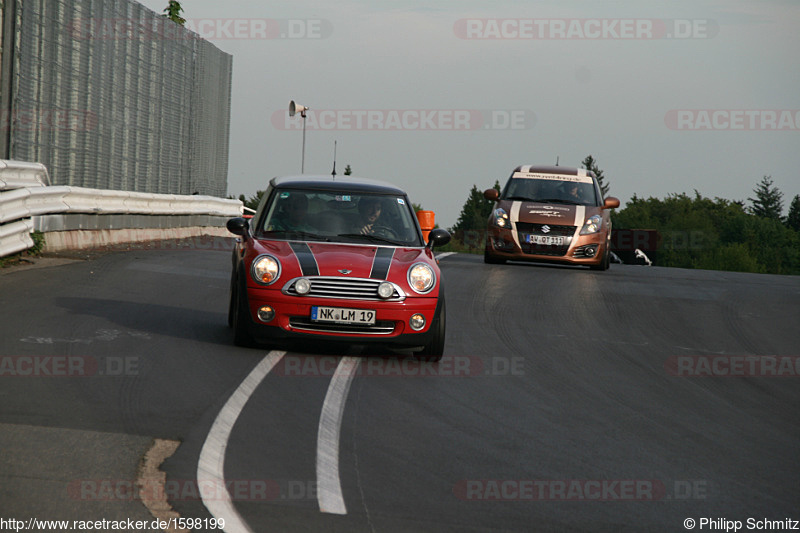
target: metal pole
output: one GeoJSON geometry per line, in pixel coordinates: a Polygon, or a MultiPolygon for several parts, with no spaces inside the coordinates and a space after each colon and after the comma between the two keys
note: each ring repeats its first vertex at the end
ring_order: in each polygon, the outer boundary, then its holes
{"type": "Polygon", "coordinates": [[[14,51],[14,39],[16,28],[16,8],[17,0],[0,1],[2,28],[0,28],[0,73],[0,113],[2,117],[0,121],[5,127],[0,129],[0,159],[8,159],[12,158],[11,149],[12,128],[14,120],[12,103],[14,51]]]}
{"type": "Polygon", "coordinates": [[[306,114],[304,110],[301,114],[303,121],[303,130],[302,149],[301,172],[301,174],[304,174],[304,164],[305,152],[306,130],[306,114]]]}
{"type": "Polygon", "coordinates": [[[336,150],[337,142],[335,139],[334,148],[333,168],[332,175],[332,179],[336,180],[335,179],[336,173],[335,167],[336,161],[336,150]]]}

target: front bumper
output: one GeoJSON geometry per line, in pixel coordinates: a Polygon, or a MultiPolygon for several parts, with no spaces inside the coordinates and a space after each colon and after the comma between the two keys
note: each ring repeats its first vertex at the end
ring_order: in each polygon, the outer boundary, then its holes
{"type": "Polygon", "coordinates": [[[604,231],[587,235],[572,235],[566,238],[567,242],[563,246],[533,245],[523,242],[519,234],[514,230],[490,227],[487,233],[486,253],[494,258],[515,261],[528,261],[591,266],[601,264],[608,246],[608,233],[604,231]]]}
{"type": "Polygon", "coordinates": [[[388,301],[306,297],[288,295],[279,290],[248,286],[247,295],[251,321],[251,333],[256,340],[267,343],[282,340],[321,340],[357,344],[383,344],[407,347],[420,347],[429,343],[433,335],[431,327],[436,318],[438,297],[407,297],[402,301],[386,302],[388,301]],[[375,326],[366,326],[315,322],[310,319],[312,306],[322,306],[362,310],[375,310],[375,326]],[[415,331],[410,325],[411,316],[418,313],[425,317],[425,326],[419,331],[415,331]],[[275,310],[275,317],[266,322],[259,319],[258,310],[265,305],[275,310]]]}

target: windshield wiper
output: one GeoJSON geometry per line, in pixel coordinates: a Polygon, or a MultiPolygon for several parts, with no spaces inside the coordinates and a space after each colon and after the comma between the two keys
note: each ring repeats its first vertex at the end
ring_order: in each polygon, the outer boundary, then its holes
{"type": "Polygon", "coordinates": [[[554,198],[556,199],[548,199],[536,200],[537,202],[544,203],[559,203],[571,205],[583,205],[583,203],[559,198],[554,198]]]}
{"type": "Polygon", "coordinates": [[[364,238],[373,242],[377,242],[384,243],[401,246],[406,245],[406,243],[404,243],[383,237],[378,236],[374,235],[357,233],[350,233],[346,234],[340,234],[336,237],[355,238],[364,238]]]}
{"type": "Polygon", "coordinates": [[[309,232],[304,231],[300,230],[273,230],[269,231],[264,231],[263,234],[274,235],[285,235],[290,238],[300,238],[304,239],[326,241],[331,241],[328,237],[309,232]]]}

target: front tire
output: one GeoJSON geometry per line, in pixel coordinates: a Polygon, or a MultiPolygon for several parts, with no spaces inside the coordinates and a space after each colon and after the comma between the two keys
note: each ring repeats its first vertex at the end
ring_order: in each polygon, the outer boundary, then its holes
{"type": "Polygon", "coordinates": [[[431,340],[422,350],[417,353],[417,358],[422,361],[431,362],[438,362],[442,359],[444,348],[446,332],[446,314],[444,297],[441,296],[439,313],[431,327],[433,332],[433,336],[431,340]]]}
{"type": "Polygon", "coordinates": [[[499,258],[498,258],[494,256],[489,253],[488,249],[486,249],[484,253],[484,263],[489,264],[505,264],[507,260],[499,258]]]}
{"type": "Polygon", "coordinates": [[[234,332],[234,345],[242,347],[253,347],[255,343],[250,330],[252,320],[250,317],[249,307],[247,301],[247,295],[245,283],[239,282],[232,287],[231,303],[232,313],[231,322],[234,332]]]}
{"type": "Polygon", "coordinates": [[[235,269],[231,277],[228,315],[227,319],[228,325],[231,329],[233,327],[234,323],[235,298],[236,290],[236,280],[235,269]]]}
{"type": "Polygon", "coordinates": [[[598,271],[604,271],[609,269],[610,265],[610,252],[607,246],[603,256],[603,257],[600,263],[596,265],[590,265],[590,269],[598,271]]]}

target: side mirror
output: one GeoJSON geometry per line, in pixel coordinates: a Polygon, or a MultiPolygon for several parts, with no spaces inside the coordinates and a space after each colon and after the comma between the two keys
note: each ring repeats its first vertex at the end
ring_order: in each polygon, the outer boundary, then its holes
{"type": "Polygon", "coordinates": [[[484,191],[484,197],[488,200],[492,201],[496,201],[499,197],[500,193],[496,189],[492,188],[484,191]]]}
{"type": "Polygon", "coordinates": [[[609,197],[605,199],[604,204],[601,209],[607,209],[618,208],[620,204],[620,200],[614,197],[609,197]]]}
{"type": "Polygon", "coordinates": [[[446,230],[442,228],[437,228],[430,231],[429,238],[426,247],[433,249],[434,246],[443,246],[450,242],[451,238],[450,233],[446,230]]]}
{"type": "Polygon", "coordinates": [[[237,217],[228,220],[226,224],[228,231],[236,235],[245,236],[249,227],[249,223],[245,218],[241,217],[237,217]]]}

